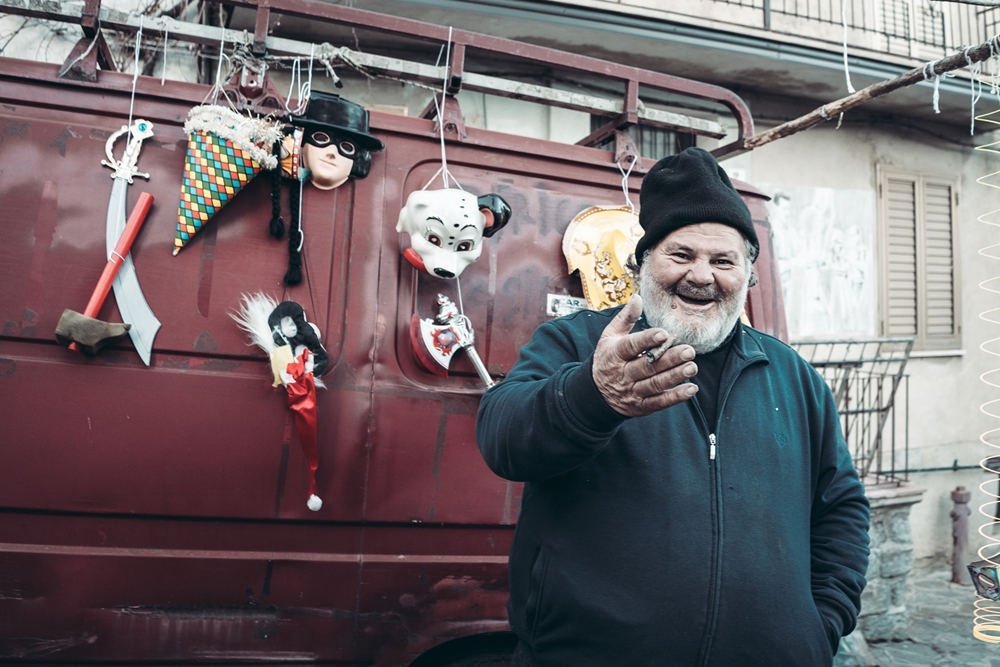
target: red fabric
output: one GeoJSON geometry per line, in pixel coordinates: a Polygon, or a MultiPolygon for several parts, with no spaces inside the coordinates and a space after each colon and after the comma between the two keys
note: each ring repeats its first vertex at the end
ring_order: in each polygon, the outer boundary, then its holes
{"type": "Polygon", "coordinates": [[[310,351],[306,350],[296,360],[287,366],[286,370],[295,381],[285,384],[289,409],[293,411],[300,442],[310,469],[310,495],[316,495],[315,473],[318,467],[316,388],[313,373],[305,371],[305,360],[310,351]]]}

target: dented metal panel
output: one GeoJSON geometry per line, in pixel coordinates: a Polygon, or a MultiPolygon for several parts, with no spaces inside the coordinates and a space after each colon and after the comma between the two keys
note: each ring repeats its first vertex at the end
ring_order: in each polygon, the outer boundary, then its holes
{"type": "MultiPolygon", "coordinates": [[[[129,189],[151,191],[157,202],[131,252],[148,301],[163,324],[147,369],[126,341],[90,359],[57,346],[51,335],[63,308],[82,308],[104,263],[104,222],[112,178],[100,164],[106,138],[127,122],[131,76],[102,71],[97,84],[59,82],[55,67],[0,59],[0,229],[0,441],[0,659],[13,661],[190,662],[312,661],[401,666],[444,640],[506,629],[506,560],[523,490],[489,473],[475,446],[474,423],[482,387],[469,360],[460,356],[445,379],[416,365],[407,335],[413,313],[429,318],[438,292],[461,298],[477,332],[477,348],[491,374],[502,378],[546,312],[547,294],[583,295],[578,279],[567,274],[561,251],[562,233],[575,214],[593,204],[620,204],[620,177],[610,152],[470,129],[449,135],[449,168],[465,187],[478,194],[500,193],[513,207],[514,217],[458,282],[418,274],[402,257],[403,240],[393,227],[407,194],[425,184],[438,166],[439,145],[432,121],[372,113],[372,132],[387,144],[367,177],[333,191],[304,190],[306,283],[282,290],[288,245],[268,236],[270,182],[265,176],[249,184],[176,258],[171,253],[186,139],[181,128],[186,111],[205,97],[206,87],[139,78],[135,112],[156,125],[138,163],[152,178],[129,189]],[[313,514],[304,507],[309,482],[282,394],[270,387],[268,365],[227,316],[243,293],[259,290],[298,300],[322,330],[333,368],[319,397],[320,466],[317,480],[324,508],[313,514]]],[[[783,317],[768,243],[762,243],[761,286],[751,293],[750,313],[757,327],[781,334],[783,317]]],[[[762,196],[748,187],[744,192],[761,230],[767,229],[762,196]]],[[[98,317],[115,321],[119,315],[110,299],[98,317]]],[[[636,199],[639,175],[628,182],[636,199]]]]}

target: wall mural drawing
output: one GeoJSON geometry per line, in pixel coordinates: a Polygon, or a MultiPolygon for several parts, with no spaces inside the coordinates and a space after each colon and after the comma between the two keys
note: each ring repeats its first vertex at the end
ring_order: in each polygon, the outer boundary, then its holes
{"type": "Polygon", "coordinates": [[[760,187],[772,198],[767,207],[773,230],[789,331],[793,339],[837,339],[876,336],[877,316],[876,310],[877,276],[875,260],[876,227],[875,216],[875,192],[864,190],[765,185],[760,187]]]}

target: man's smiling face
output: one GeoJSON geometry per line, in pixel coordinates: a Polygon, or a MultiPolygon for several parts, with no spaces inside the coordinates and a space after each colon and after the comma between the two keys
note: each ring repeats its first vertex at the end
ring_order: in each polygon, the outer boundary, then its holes
{"type": "Polygon", "coordinates": [[[750,264],[747,260],[744,237],[734,228],[724,224],[707,222],[689,225],[676,229],[660,241],[643,261],[640,272],[640,290],[648,323],[654,327],[661,327],[678,336],[678,342],[691,344],[699,354],[714,350],[726,337],[741,313],[749,286],[750,264]]]}

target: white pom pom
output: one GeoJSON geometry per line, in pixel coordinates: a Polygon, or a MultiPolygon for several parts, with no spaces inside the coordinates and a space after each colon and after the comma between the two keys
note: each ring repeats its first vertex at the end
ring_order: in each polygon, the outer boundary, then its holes
{"type": "Polygon", "coordinates": [[[322,506],[322,500],[316,495],[311,495],[307,502],[307,507],[312,511],[319,511],[322,506]]]}

